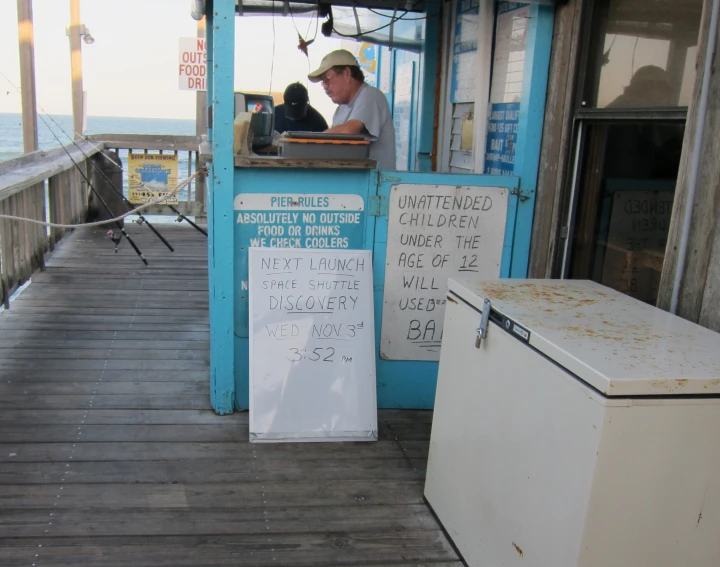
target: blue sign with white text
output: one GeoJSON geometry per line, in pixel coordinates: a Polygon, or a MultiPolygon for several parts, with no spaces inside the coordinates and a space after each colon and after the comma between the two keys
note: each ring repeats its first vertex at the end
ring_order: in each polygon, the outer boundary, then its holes
{"type": "Polygon", "coordinates": [[[519,102],[511,103],[498,103],[490,105],[487,130],[485,164],[485,174],[492,175],[502,175],[509,176],[514,174],[515,152],[518,130],[520,106],[519,102]]]}
{"type": "Polygon", "coordinates": [[[248,273],[247,250],[251,247],[282,248],[362,249],[365,226],[364,198],[355,194],[283,194],[249,193],[237,195],[234,202],[235,227],[235,247],[242,252],[236,262],[235,278],[242,290],[236,308],[235,329],[239,336],[247,336],[249,320],[248,303],[248,273]]]}

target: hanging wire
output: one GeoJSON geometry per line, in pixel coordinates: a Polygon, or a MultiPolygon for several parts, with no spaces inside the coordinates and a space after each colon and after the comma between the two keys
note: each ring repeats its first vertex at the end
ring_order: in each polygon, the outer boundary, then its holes
{"type": "Polygon", "coordinates": [[[271,65],[270,76],[270,80],[269,95],[272,95],[272,88],[274,67],[275,51],[276,45],[275,22],[275,0],[273,0],[272,5],[272,14],[271,18],[272,22],[273,42],[272,51],[271,65]]]}
{"type": "MultiPolygon", "coordinates": [[[[295,21],[293,11],[291,5],[288,3],[288,7],[294,27],[299,39],[305,41],[308,47],[310,43],[314,42],[317,36],[318,22],[319,18],[317,5],[310,18],[306,32],[304,37],[300,32],[295,21]],[[309,33],[313,22],[313,18],[315,18],[315,24],[316,24],[314,37],[310,40],[308,40],[309,33]]],[[[311,71],[309,56],[307,53],[308,75],[309,75],[311,71]]],[[[306,89],[308,85],[308,80],[306,77],[305,82],[306,89]]]]}
{"type": "MultiPolygon", "coordinates": [[[[390,22],[384,25],[374,29],[361,32],[357,34],[345,34],[339,31],[333,26],[333,33],[342,37],[357,38],[388,28],[400,20],[407,21],[427,20],[427,16],[425,16],[414,18],[406,18],[407,14],[410,13],[410,10],[404,10],[400,16],[389,16],[375,11],[368,7],[358,3],[354,3],[357,7],[364,8],[384,17],[390,18],[390,22]]],[[[410,8],[414,8],[415,4],[410,8]]]]}
{"type": "Polygon", "coordinates": [[[341,37],[356,38],[382,30],[387,28],[391,26],[398,21],[402,19],[404,15],[408,13],[406,10],[400,17],[394,18],[387,24],[371,30],[364,31],[360,33],[356,34],[345,34],[340,32],[333,26],[333,32],[341,37]]]}
{"type": "MultiPolygon", "coordinates": [[[[362,4],[358,2],[352,3],[357,7],[366,9],[371,12],[379,16],[387,18],[393,18],[393,16],[381,12],[368,6],[362,4]]],[[[403,18],[404,21],[412,21],[425,20],[429,18],[426,14],[425,16],[421,16],[412,18],[403,18]]],[[[416,3],[412,6],[408,12],[415,8],[416,3]]]]}
{"type": "Polygon", "coordinates": [[[631,67],[631,75],[630,80],[632,80],[632,76],[633,78],[635,72],[634,68],[635,64],[635,59],[636,51],[640,37],[639,39],[639,35],[638,37],[636,37],[634,46],[632,54],[631,67]]]}

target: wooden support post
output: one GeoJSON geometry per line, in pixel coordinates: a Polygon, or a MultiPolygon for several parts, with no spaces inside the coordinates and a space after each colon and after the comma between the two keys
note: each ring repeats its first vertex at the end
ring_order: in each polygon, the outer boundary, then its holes
{"type": "Polygon", "coordinates": [[[82,135],[83,113],[83,95],[81,37],[81,32],[84,27],[80,23],[80,0],[70,0],[70,15],[71,21],[69,31],[69,36],[71,59],[72,92],[73,124],[74,138],[80,138],[82,135]]]}
{"type": "Polygon", "coordinates": [[[29,153],[38,149],[35,77],[34,58],[34,41],[32,9],[32,0],[18,0],[17,4],[18,20],[18,34],[21,80],[21,96],[24,152],[29,153]]]}
{"type": "MultiPolygon", "coordinates": [[[[105,209],[98,197],[91,192],[89,199],[91,206],[89,219],[93,221],[100,220],[106,220],[125,213],[128,209],[121,194],[123,184],[122,173],[122,164],[116,153],[103,149],[104,156],[99,153],[89,159],[96,162],[89,179],[97,192],[110,209],[111,213],[105,209]]],[[[124,219],[118,222],[124,226],[124,219]]]]}
{"type": "Polygon", "coordinates": [[[584,10],[589,6],[581,0],[570,0],[556,7],[552,56],[550,64],[540,160],[530,254],[529,276],[536,278],[553,278],[555,262],[561,248],[560,231],[560,220],[562,216],[562,204],[566,197],[567,186],[565,174],[569,162],[574,156],[570,149],[574,125],[573,98],[575,91],[582,36],[581,30],[584,10]]]}
{"type": "MultiPolygon", "coordinates": [[[[3,220],[0,224],[0,256],[2,283],[2,297],[5,308],[9,310],[10,304],[9,299],[12,289],[12,276],[13,270],[12,259],[12,225],[13,221],[7,220],[3,220]]],[[[9,199],[0,201],[0,214],[10,215],[9,199]]]]}
{"type": "Polygon", "coordinates": [[[720,76],[715,69],[715,62],[720,56],[720,39],[716,34],[714,44],[709,44],[711,12],[713,1],[704,2],[703,14],[698,41],[697,73],[693,97],[689,106],[680,164],[657,304],[660,308],[668,310],[672,303],[675,274],[678,267],[685,208],[692,206],[692,213],[686,260],[682,274],[677,315],[714,330],[720,332],[720,233],[720,165],[716,157],[720,151],[720,138],[717,133],[720,129],[720,76]],[[706,116],[699,116],[700,98],[707,56],[711,60],[706,116]],[[687,201],[691,177],[692,157],[700,151],[694,200],[691,205],[687,201]],[[705,124],[700,148],[696,144],[696,131],[701,121],[705,124]]]}
{"type": "MultiPolygon", "coordinates": [[[[196,91],[196,135],[199,137],[203,135],[207,135],[207,115],[208,111],[207,104],[207,91],[196,91]]],[[[206,181],[203,176],[199,176],[193,182],[195,194],[195,201],[202,204],[203,215],[196,215],[195,222],[199,224],[207,224],[207,218],[205,205],[206,201],[206,181]]],[[[203,18],[197,22],[197,38],[206,38],[206,20],[203,18]]],[[[204,165],[197,158],[195,166],[195,170],[204,165]]],[[[190,152],[188,157],[189,163],[192,158],[192,152],[190,152]]],[[[199,152],[195,155],[199,158],[199,152]]]]}

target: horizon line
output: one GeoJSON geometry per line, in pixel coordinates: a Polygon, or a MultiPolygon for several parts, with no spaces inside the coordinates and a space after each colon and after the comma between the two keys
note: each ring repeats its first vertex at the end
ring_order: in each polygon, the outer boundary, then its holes
{"type": "MultiPolygon", "coordinates": [[[[160,120],[186,120],[195,122],[196,118],[166,118],[158,117],[136,116],[121,116],[99,115],[88,115],[87,118],[133,118],[137,119],[160,120]]],[[[64,117],[73,118],[72,114],[39,113],[38,113],[37,115],[40,116],[64,117]]],[[[0,115],[11,115],[22,116],[22,112],[0,112],[0,115]]]]}

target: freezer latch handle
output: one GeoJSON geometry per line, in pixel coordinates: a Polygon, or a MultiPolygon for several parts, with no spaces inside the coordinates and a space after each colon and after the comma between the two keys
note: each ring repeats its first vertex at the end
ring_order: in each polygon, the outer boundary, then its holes
{"type": "Polygon", "coordinates": [[[489,299],[485,298],[483,302],[483,307],[481,320],[480,325],[476,332],[475,348],[480,348],[482,340],[486,339],[491,309],[491,303],[489,299]]]}

